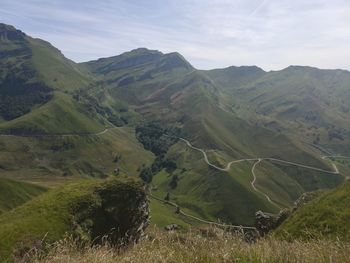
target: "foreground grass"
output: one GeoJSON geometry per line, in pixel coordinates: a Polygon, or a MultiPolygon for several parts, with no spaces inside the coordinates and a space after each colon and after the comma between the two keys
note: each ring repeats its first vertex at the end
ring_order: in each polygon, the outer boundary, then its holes
{"type": "Polygon", "coordinates": [[[132,247],[123,251],[119,250],[107,245],[81,248],[79,244],[69,239],[59,242],[50,248],[48,254],[44,255],[37,254],[31,258],[30,262],[42,263],[55,262],[53,263],[74,262],[82,263],[123,262],[143,263],[152,262],[270,262],[349,262],[350,244],[332,241],[292,242],[281,241],[274,239],[264,239],[253,244],[249,244],[243,241],[240,237],[214,230],[205,231],[205,234],[197,232],[179,233],[168,233],[157,229],[153,229],[146,239],[132,247]]]}

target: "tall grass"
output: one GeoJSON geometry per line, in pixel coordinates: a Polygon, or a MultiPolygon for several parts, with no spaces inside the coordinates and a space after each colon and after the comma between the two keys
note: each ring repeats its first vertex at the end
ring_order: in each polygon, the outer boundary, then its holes
{"type": "Polygon", "coordinates": [[[144,240],[132,247],[123,250],[114,248],[107,244],[100,246],[87,246],[83,247],[77,242],[70,239],[66,239],[53,245],[46,254],[34,253],[29,262],[42,263],[64,263],[68,262],[87,263],[131,262],[136,263],[171,262],[181,263],[190,262],[262,262],[268,263],[273,262],[350,262],[350,244],[334,241],[318,240],[307,242],[298,241],[290,242],[282,241],[271,238],[262,239],[255,243],[251,244],[245,242],[241,237],[214,229],[204,232],[193,232],[183,233],[165,232],[155,229],[153,229],[144,240]]]}

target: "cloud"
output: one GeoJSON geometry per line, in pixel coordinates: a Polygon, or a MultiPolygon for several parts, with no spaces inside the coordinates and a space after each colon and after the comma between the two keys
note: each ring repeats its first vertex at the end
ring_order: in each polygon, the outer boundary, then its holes
{"type": "Polygon", "coordinates": [[[108,0],[95,1],[91,0],[61,1],[27,0],[0,0],[2,7],[0,13],[3,22],[12,24],[33,36],[47,40],[60,49],[68,57],[77,61],[84,61],[114,55],[139,47],[146,47],[166,52],[179,51],[197,68],[210,68],[234,65],[257,65],[267,69],[279,69],[292,64],[310,65],[325,68],[350,68],[350,52],[346,51],[350,43],[350,2],[346,0],[327,1],[323,0],[248,0],[155,0],[151,1],[123,0],[114,1],[108,0]]]}

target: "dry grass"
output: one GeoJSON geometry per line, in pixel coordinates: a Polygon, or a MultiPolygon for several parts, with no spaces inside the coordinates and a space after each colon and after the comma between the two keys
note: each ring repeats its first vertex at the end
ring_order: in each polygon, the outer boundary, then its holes
{"type": "Polygon", "coordinates": [[[38,254],[33,257],[31,262],[42,263],[67,263],[71,262],[84,263],[93,263],[126,262],[138,263],[171,262],[177,263],[186,262],[262,262],[268,263],[273,262],[349,262],[350,244],[331,241],[293,242],[292,243],[271,239],[264,239],[252,244],[247,243],[237,236],[216,230],[211,230],[204,235],[198,232],[186,233],[168,233],[155,229],[149,233],[147,238],[134,246],[123,251],[114,248],[108,245],[91,247],[79,248],[78,244],[69,239],[57,243],[49,250],[48,254],[41,256],[38,254]]]}

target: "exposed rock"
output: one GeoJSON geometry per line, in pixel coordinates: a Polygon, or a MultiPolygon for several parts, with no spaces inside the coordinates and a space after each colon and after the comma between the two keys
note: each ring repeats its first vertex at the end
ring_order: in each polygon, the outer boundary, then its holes
{"type": "Polygon", "coordinates": [[[255,217],[255,224],[258,231],[261,236],[265,235],[272,230],[276,229],[279,226],[293,213],[298,209],[313,200],[320,196],[323,192],[322,190],[317,190],[319,191],[307,192],[303,194],[295,201],[294,206],[290,209],[286,209],[282,210],[277,214],[272,214],[260,211],[256,212],[255,217]]]}
{"type": "Polygon", "coordinates": [[[320,190],[316,191],[303,193],[295,202],[294,205],[295,205],[294,210],[295,210],[300,207],[313,200],[320,196],[320,195],[325,192],[323,190],[320,190]]]}
{"type": "Polygon", "coordinates": [[[287,219],[291,212],[289,209],[286,209],[282,210],[277,214],[266,213],[261,211],[256,212],[255,217],[255,225],[258,231],[261,236],[264,236],[272,230],[273,230],[283,223],[283,221],[287,219]]]}
{"type": "Polygon", "coordinates": [[[180,227],[176,224],[170,224],[166,226],[165,225],[165,230],[168,231],[175,231],[180,229],[180,227]]]}

